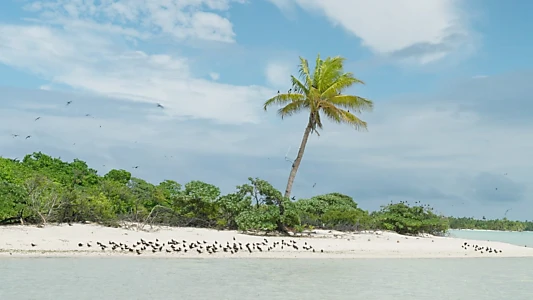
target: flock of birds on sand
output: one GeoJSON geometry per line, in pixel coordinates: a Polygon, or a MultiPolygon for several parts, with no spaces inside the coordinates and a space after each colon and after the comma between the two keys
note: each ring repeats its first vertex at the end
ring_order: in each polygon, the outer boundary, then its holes
{"type": "MultiPolygon", "coordinates": [[[[267,252],[275,250],[282,250],[303,251],[315,253],[324,253],[323,249],[318,250],[306,242],[301,246],[294,240],[286,240],[276,241],[269,243],[268,239],[264,238],[262,242],[249,242],[245,243],[239,242],[233,236],[233,241],[224,243],[216,241],[209,243],[206,241],[192,241],[171,239],[164,243],[158,239],[152,241],[141,239],[131,244],[112,241],[108,241],[108,243],[96,242],[94,246],[91,242],[82,243],[78,243],[78,247],[83,249],[90,250],[94,247],[99,248],[103,251],[109,251],[121,253],[130,253],[140,255],[146,252],[154,254],[162,252],[171,253],[189,253],[187,252],[202,254],[206,253],[212,255],[220,252],[234,254],[241,252],[249,253],[260,252],[267,252]]],[[[482,254],[486,253],[495,254],[501,253],[504,251],[486,246],[482,246],[475,244],[471,244],[465,242],[460,246],[465,250],[473,250],[482,254]]],[[[38,245],[32,242],[31,247],[35,247],[38,245]]]]}
{"type": "MultiPolygon", "coordinates": [[[[109,251],[123,253],[130,253],[140,255],[147,252],[153,254],[162,252],[171,253],[182,253],[195,252],[199,254],[209,254],[224,253],[235,254],[239,252],[251,253],[258,252],[264,252],[285,250],[294,251],[305,251],[315,253],[324,253],[323,249],[318,250],[306,242],[302,245],[298,244],[296,240],[285,240],[270,242],[265,237],[262,242],[246,242],[248,243],[238,242],[234,236],[232,242],[228,242],[224,243],[216,241],[209,243],[206,241],[192,241],[171,239],[166,242],[156,239],[152,241],[141,239],[136,242],[130,244],[121,242],[109,241],[107,243],[97,242],[94,245],[90,242],[82,243],[78,243],[78,247],[87,250],[99,248],[103,251],[109,251]]],[[[35,247],[38,245],[32,242],[31,246],[35,247]]]]}
{"type": "Polygon", "coordinates": [[[490,247],[485,246],[473,245],[468,244],[468,242],[464,242],[462,246],[461,247],[466,250],[473,249],[473,250],[482,254],[485,253],[493,253],[495,254],[502,253],[502,250],[498,250],[490,247]]]}

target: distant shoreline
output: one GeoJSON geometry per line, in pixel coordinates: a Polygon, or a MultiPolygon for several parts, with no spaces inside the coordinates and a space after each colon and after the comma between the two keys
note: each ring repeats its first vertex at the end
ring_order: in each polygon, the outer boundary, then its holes
{"type": "Polygon", "coordinates": [[[194,258],[274,258],[278,259],[311,258],[454,258],[503,257],[533,257],[533,249],[499,242],[477,241],[457,238],[432,236],[418,237],[403,236],[392,232],[354,233],[318,230],[310,237],[301,237],[259,236],[243,234],[235,231],[221,231],[198,228],[177,228],[161,227],[151,232],[106,227],[90,224],[73,224],[72,226],[64,225],[48,225],[43,228],[19,225],[0,227],[0,257],[111,257],[194,258]],[[476,252],[473,248],[463,249],[464,243],[486,248],[476,252]],[[104,250],[97,243],[103,244],[104,250]],[[492,249],[499,250],[492,253],[492,249]],[[190,248],[191,244],[197,245],[190,248]]]}
{"type": "Polygon", "coordinates": [[[525,232],[532,232],[533,234],[533,231],[519,231],[503,230],[499,230],[481,229],[448,229],[450,230],[467,231],[472,231],[489,232],[518,232],[516,233],[525,232]]]}

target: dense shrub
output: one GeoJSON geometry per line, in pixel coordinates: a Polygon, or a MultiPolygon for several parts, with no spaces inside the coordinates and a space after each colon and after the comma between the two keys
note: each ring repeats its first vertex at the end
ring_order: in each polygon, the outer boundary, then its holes
{"type": "Polygon", "coordinates": [[[446,232],[449,226],[447,219],[434,213],[432,208],[425,205],[419,205],[411,206],[403,201],[399,203],[392,203],[381,208],[381,210],[373,214],[373,216],[379,228],[381,228],[397,232],[401,234],[415,234],[419,233],[442,234],[446,232]]]}

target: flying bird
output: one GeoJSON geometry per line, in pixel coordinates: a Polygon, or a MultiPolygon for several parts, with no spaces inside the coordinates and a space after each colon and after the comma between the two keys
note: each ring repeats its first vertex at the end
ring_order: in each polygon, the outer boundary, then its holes
{"type": "Polygon", "coordinates": [[[157,103],[157,107],[162,108],[160,109],[164,109],[164,106],[159,103],[157,103]]]}
{"type": "Polygon", "coordinates": [[[87,117],[88,117],[92,116],[89,114],[84,115],[87,117]]]}
{"type": "Polygon", "coordinates": [[[66,106],[70,105],[72,102],[73,101],[68,101],[66,104],[66,106]]]}
{"type": "Polygon", "coordinates": [[[36,121],[40,119],[41,119],[41,117],[37,117],[37,119],[36,117],[34,121],[36,121]]]}
{"type": "Polygon", "coordinates": [[[12,137],[15,138],[19,136],[18,134],[12,134],[12,137]]]}
{"type": "Polygon", "coordinates": [[[28,135],[28,137],[27,135],[25,139],[27,139],[31,138],[31,135],[28,135]]]}
{"type": "Polygon", "coordinates": [[[316,185],[316,183],[314,183],[312,187],[314,188],[316,185]]]}
{"type": "Polygon", "coordinates": [[[132,168],[137,169],[139,168],[139,166],[135,166],[132,168]]]}

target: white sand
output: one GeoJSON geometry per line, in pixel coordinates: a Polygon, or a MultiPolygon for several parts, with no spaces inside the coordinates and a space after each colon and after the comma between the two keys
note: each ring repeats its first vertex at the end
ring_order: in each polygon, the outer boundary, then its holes
{"type": "Polygon", "coordinates": [[[533,248],[522,247],[504,243],[428,236],[429,237],[408,237],[388,232],[362,233],[344,233],[319,230],[311,237],[267,237],[246,235],[233,231],[222,231],[192,228],[161,228],[151,232],[103,227],[95,225],[85,225],[77,224],[72,226],[64,225],[48,225],[43,228],[32,226],[14,226],[0,227],[0,257],[73,256],[109,256],[132,257],[197,258],[233,257],[238,258],[426,258],[473,257],[533,257],[533,248]],[[97,241],[109,246],[109,241],[132,245],[141,239],[154,242],[158,238],[161,244],[173,239],[179,241],[185,240],[189,243],[204,240],[211,246],[216,240],[220,244],[242,243],[243,249],[234,254],[221,251],[214,254],[199,253],[194,248],[186,253],[173,251],[169,254],[164,249],[172,249],[167,244],[161,252],[152,253],[151,248],[138,255],[134,252],[107,249],[103,251],[96,245],[97,241]],[[263,252],[255,250],[250,254],[245,247],[245,243],[262,243],[266,237],[269,246],[276,242],[296,240],[299,250],[286,246],[282,250],[279,244],[272,251],[267,251],[268,246],[262,246],[263,252]],[[471,247],[466,250],[461,247],[465,243],[502,250],[502,253],[491,253],[476,251],[471,247]],[[305,243],[313,247],[315,251],[302,249],[305,243]],[[86,246],[87,242],[92,244],[91,249],[86,246]],[[78,243],[84,243],[83,247],[79,247],[78,243]]]}

